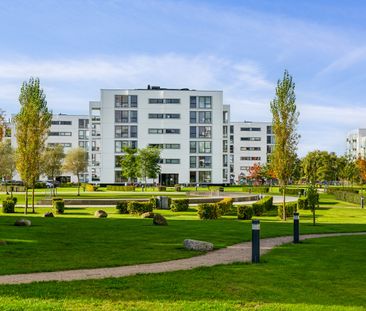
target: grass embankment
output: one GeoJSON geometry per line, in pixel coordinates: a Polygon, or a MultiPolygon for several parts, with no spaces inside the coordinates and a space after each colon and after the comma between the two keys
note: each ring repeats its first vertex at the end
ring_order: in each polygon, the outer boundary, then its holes
{"type": "MultiPolygon", "coordinates": [[[[210,241],[218,248],[223,247],[251,239],[251,221],[238,221],[235,216],[226,216],[221,219],[213,221],[198,221],[196,210],[191,209],[187,212],[158,211],[168,218],[169,226],[165,227],[152,226],[152,219],[142,219],[128,215],[118,215],[115,208],[102,208],[109,213],[108,219],[94,219],[95,208],[70,208],[66,210],[64,215],[58,215],[54,218],[43,218],[42,214],[51,209],[47,208],[37,208],[37,214],[30,214],[26,216],[32,220],[32,227],[13,227],[14,219],[22,217],[23,208],[17,208],[17,214],[11,215],[7,214],[0,217],[0,240],[6,240],[8,245],[0,247],[0,274],[8,274],[41,271],[52,271],[70,269],[125,265],[140,263],[155,262],[189,257],[200,253],[190,252],[182,248],[182,241],[187,238],[210,241]]],[[[322,202],[321,209],[317,211],[317,226],[311,226],[312,219],[310,211],[301,211],[301,233],[337,232],[366,231],[366,211],[357,208],[349,208],[349,205],[332,199],[330,196],[322,196],[322,202]]],[[[261,220],[261,236],[266,237],[292,235],[292,221],[283,222],[276,216],[257,217],[261,220]]]]}
{"type": "Polygon", "coordinates": [[[329,310],[365,310],[366,300],[366,289],[364,278],[366,271],[364,260],[366,255],[365,236],[349,236],[309,240],[297,245],[284,245],[263,256],[261,264],[237,264],[195,269],[191,271],[181,271],[161,274],[139,275],[125,278],[66,282],[55,282],[0,286],[0,304],[2,310],[165,310],[297,310],[318,311],[329,310]]]}

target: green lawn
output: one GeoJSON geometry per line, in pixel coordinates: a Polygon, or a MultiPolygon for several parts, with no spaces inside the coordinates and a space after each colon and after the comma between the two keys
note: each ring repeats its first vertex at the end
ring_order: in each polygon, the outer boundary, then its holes
{"type": "MultiPolygon", "coordinates": [[[[6,240],[8,245],[0,247],[0,275],[8,274],[41,271],[50,271],[70,269],[99,267],[163,261],[172,259],[189,257],[200,253],[184,250],[181,243],[185,238],[189,238],[210,241],[218,248],[244,241],[249,241],[251,237],[251,226],[250,221],[237,221],[234,216],[226,216],[219,220],[213,221],[199,221],[195,209],[186,212],[174,213],[170,211],[159,211],[167,217],[170,226],[164,227],[152,226],[152,219],[143,219],[126,215],[119,215],[114,208],[102,208],[109,213],[108,219],[95,219],[93,215],[96,208],[69,208],[64,215],[53,218],[44,218],[40,216],[50,208],[37,208],[37,214],[27,216],[33,223],[32,227],[16,227],[12,225],[17,217],[25,217],[21,214],[22,208],[17,208],[18,214],[12,215],[1,215],[0,220],[0,240],[6,240]]],[[[317,226],[311,226],[311,215],[309,211],[301,211],[301,233],[336,232],[366,231],[366,211],[335,200],[328,196],[324,196],[322,207],[317,213],[317,226]]],[[[266,237],[292,235],[292,221],[283,222],[274,216],[262,216],[261,221],[261,236],[266,237]]]]}
{"type": "Polygon", "coordinates": [[[171,310],[297,310],[318,311],[365,310],[366,302],[366,287],[365,283],[366,267],[364,261],[366,254],[366,236],[349,236],[308,240],[298,245],[288,244],[275,249],[263,257],[261,264],[236,264],[167,273],[144,275],[113,279],[66,282],[52,282],[18,285],[0,286],[0,310],[171,310]]]}

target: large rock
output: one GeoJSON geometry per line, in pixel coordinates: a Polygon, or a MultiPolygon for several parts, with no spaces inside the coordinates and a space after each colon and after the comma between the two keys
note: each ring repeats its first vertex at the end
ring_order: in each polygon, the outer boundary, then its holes
{"type": "Polygon", "coordinates": [[[168,225],[167,221],[164,216],[163,216],[160,214],[155,214],[153,218],[153,224],[156,225],[168,225]]]}
{"type": "Polygon", "coordinates": [[[17,219],[14,224],[16,226],[31,226],[31,221],[27,219],[17,219]]]}
{"type": "Polygon", "coordinates": [[[184,247],[189,250],[204,251],[212,251],[214,246],[213,245],[212,243],[204,241],[201,241],[189,239],[185,239],[183,242],[184,247]]]}
{"type": "Polygon", "coordinates": [[[54,214],[51,212],[46,212],[44,215],[44,217],[54,217],[54,214]]]}
{"type": "Polygon", "coordinates": [[[152,212],[146,212],[145,214],[144,212],[141,216],[141,218],[153,218],[154,217],[154,213],[152,212]]]}
{"type": "Polygon", "coordinates": [[[98,218],[106,218],[108,215],[106,212],[102,210],[99,210],[95,212],[94,216],[98,218]]]}

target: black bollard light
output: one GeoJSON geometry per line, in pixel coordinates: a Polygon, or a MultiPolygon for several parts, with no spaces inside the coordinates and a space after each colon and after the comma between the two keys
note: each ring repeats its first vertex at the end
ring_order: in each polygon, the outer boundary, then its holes
{"type": "Polygon", "coordinates": [[[363,210],[364,206],[364,198],[365,197],[361,196],[361,207],[363,210]]]}
{"type": "Polygon", "coordinates": [[[258,220],[252,220],[252,263],[259,263],[260,261],[260,221],[258,220]]]}
{"type": "Polygon", "coordinates": [[[293,215],[293,243],[299,243],[299,213],[295,212],[293,215]]]}

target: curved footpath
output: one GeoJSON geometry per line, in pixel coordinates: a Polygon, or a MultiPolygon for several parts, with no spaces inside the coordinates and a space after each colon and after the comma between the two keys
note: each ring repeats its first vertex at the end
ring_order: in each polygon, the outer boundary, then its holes
{"type": "MultiPolygon", "coordinates": [[[[251,242],[244,242],[198,256],[185,259],[180,259],[157,263],[107,268],[73,270],[54,272],[47,272],[23,274],[7,275],[0,276],[0,284],[16,284],[51,281],[66,281],[92,279],[98,279],[114,277],[124,277],[138,274],[157,273],[193,269],[199,267],[207,267],[222,264],[228,264],[238,262],[251,262],[251,242]]],[[[273,248],[280,245],[292,242],[293,236],[280,237],[261,239],[260,243],[261,249],[261,254],[265,254],[273,248]]],[[[341,236],[358,235],[366,235],[366,232],[357,232],[353,233],[337,233],[301,235],[300,239],[303,240],[313,238],[341,236]]]]}

